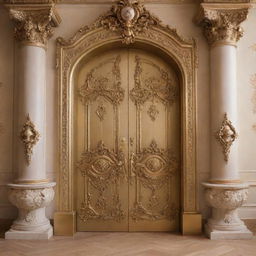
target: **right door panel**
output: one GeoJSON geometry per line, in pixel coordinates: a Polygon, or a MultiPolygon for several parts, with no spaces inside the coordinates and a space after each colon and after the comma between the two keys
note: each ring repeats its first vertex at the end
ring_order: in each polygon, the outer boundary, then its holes
{"type": "Polygon", "coordinates": [[[175,231],[179,229],[180,189],[180,131],[179,86],[177,76],[167,63],[160,58],[142,51],[133,49],[129,51],[129,108],[129,196],[129,231],[175,231]]]}

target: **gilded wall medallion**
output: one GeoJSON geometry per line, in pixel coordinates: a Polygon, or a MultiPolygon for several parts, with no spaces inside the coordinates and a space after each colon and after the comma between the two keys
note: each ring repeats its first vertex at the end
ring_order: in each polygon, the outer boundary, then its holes
{"type": "Polygon", "coordinates": [[[235,129],[230,120],[228,120],[227,113],[225,113],[224,118],[224,119],[220,128],[217,132],[216,135],[217,140],[219,141],[222,147],[225,161],[227,162],[229,157],[230,149],[234,141],[237,139],[238,135],[235,129]]]}
{"type": "Polygon", "coordinates": [[[33,148],[39,140],[40,135],[38,131],[36,130],[35,126],[31,120],[29,114],[28,114],[26,118],[26,122],[23,124],[22,129],[20,133],[20,139],[21,141],[24,145],[25,156],[27,164],[29,165],[31,161],[31,159],[33,152],[33,148]]]}

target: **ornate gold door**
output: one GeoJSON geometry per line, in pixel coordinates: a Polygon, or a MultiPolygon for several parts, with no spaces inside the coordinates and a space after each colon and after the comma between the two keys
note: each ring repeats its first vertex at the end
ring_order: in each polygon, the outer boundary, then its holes
{"type": "Polygon", "coordinates": [[[76,175],[76,191],[77,227],[78,231],[175,231],[179,228],[180,191],[180,120],[179,87],[177,75],[170,65],[157,56],[137,49],[118,49],[100,53],[82,64],[76,76],[74,114],[74,130],[73,134],[75,143],[74,152],[74,167],[76,175]]]}

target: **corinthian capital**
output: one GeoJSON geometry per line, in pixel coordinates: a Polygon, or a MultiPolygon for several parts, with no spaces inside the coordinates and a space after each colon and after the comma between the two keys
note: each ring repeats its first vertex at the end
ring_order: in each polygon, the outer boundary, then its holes
{"type": "Polygon", "coordinates": [[[43,5],[8,5],[10,12],[10,16],[13,21],[14,25],[14,29],[15,37],[18,41],[25,43],[42,47],[45,47],[49,38],[53,35],[53,27],[58,26],[61,20],[54,7],[54,5],[50,4],[43,5]]]}
{"type": "Polygon", "coordinates": [[[243,36],[243,30],[240,25],[244,21],[247,19],[249,9],[251,6],[247,4],[201,4],[199,13],[196,19],[196,23],[202,26],[204,34],[210,45],[220,42],[235,45],[238,40],[243,36]]]}

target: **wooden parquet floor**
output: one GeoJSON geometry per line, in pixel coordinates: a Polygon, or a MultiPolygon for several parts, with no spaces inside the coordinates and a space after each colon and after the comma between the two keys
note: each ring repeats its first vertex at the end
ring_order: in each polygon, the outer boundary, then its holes
{"type": "Polygon", "coordinates": [[[86,232],[78,233],[73,237],[54,237],[48,241],[5,240],[0,238],[0,255],[3,256],[88,256],[256,256],[256,236],[251,240],[214,241],[201,236],[184,236],[168,233],[128,233],[86,232]]]}

